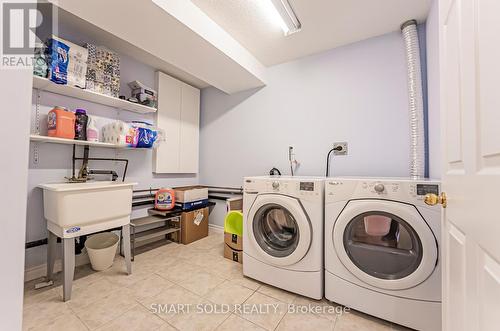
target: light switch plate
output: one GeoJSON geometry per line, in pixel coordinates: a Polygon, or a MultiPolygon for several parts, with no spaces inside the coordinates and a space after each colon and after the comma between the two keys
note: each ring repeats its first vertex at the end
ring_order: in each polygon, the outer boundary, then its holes
{"type": "Polygon", "coordinates": [[[340,146],[342,147],[342,150],[339,151],[335,150],[333,152],[334,155],[343,156],[348,154],[348,143],[346,142],[336,142],[333,144],[333,148],[340,146]]]}

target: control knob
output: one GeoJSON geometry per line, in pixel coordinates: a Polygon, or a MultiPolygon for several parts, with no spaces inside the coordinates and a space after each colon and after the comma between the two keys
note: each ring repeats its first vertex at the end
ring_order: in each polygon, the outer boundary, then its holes
{"type": "Polygon", "coordinates": [[[380,183],[379,183],[374,186],[374,190],[378,193],[382,193],[385,189],[384,185],[380,183]]]}
{"type": "Polygon", "coordinates": [[[273,190],[274,189],[278,189],[280,185],[279,182],[275,181],[272,183],[273,190]]]}

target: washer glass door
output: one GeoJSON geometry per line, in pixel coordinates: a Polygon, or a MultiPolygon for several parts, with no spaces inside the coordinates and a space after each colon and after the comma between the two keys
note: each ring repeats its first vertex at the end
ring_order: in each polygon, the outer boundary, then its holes
{"type": "Polygon", "coordinates": [[[278,266],[289,266],[296,263],[306,256],[312,241],[312,232],[310,220],[301,203],[298,199],[287,195],[266,193],[258,195],[250,208],[245,222],[246,226],[245,230],[251,246],[246,248],[246,253],[254,256],[264,262],[278,266]]]}
{"type": "Polygon", "coordinates": [[[284,257],[290,255],[297,247],[299,240],[299,230],[297,222],[291,212],[283,206],[270,203],[259,208],[254,217],[253,226],[253,230],[255,238],[259,246],[268,254],[275,257],[284,257]]]}

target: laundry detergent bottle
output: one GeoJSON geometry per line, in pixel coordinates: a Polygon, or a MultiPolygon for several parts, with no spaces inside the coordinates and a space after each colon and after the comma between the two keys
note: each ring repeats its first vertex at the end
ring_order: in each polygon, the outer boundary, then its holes
{"type": "Polygon", "coordinates": [[[175,192],[173,189],[169,188],[161,188],[156,192],[155,199],[155,209],[160,210],[169,210],[174,208],[175,206],[175,192]]]}
{"type": "Polygon", "coordinates": [[[63,138],[70,139],[74,139],[75,135],[75,114],[69,111],[63,107],[57,106],[48,112],[48,136],[53,137],[63,138]]]}

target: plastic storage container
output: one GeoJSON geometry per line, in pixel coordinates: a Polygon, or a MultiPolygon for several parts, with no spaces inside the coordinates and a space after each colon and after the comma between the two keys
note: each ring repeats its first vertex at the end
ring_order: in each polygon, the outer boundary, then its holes
{"type": "Polygon", "coordinates": [[[161,188],[156,192],[155,199],[155,209],[160,210],[169,210],[174,208],[175,206],[175,192],[173,189],[165,188],[161,188]]]}
{"type": "Polygon", "coordinates": [[[224,231],[228,233],[234,234],[240,236],[242,236],[243,232],[243,216],[242,212],[238,211],[231,211],[226,215],[224,223],[224,231]]]}
{"type": "Polygon", "coordinates": [[[63,107],[57,106],[48,112],[48,136],[52,137],[56,137],[70,139],[74,139],[75,135],[75,114],[69,111],[63,107]]]}
{"type": "Polygon", "coordinates": [[[93,269],[97,271],[101,271],[107,269],[112,266],[117,250],[119,239],[117,235],[111,232],[105,232],[93,235],[87,239],[85,243],[85,247],[89,255],[90,261],[93,269]]]}

